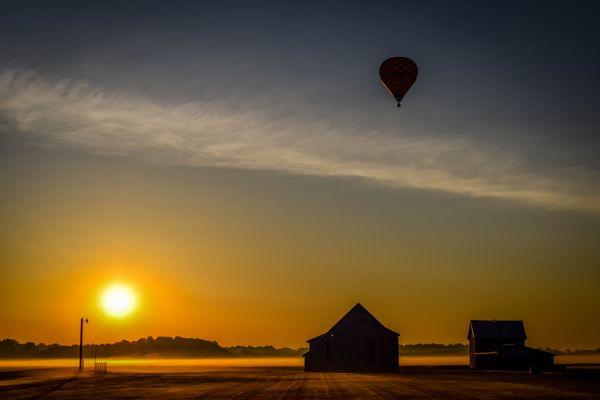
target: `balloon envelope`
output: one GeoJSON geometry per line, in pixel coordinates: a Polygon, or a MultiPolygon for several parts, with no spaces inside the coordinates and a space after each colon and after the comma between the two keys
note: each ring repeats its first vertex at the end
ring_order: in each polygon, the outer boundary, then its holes
{"type": "Polygon", "coordinates": [[[384,61],[381,65],[379,71],[381,81],[384,86],[397,101],[399,108],[401,100],[416,80],[418,73],[418,68],[415,62],[408,58],[402,57],[393,57],[384,61]]]}

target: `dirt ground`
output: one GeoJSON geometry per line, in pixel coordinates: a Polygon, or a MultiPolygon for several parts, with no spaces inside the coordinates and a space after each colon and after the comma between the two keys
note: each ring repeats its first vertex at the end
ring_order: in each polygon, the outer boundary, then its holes
{"type": "Polygon", "coordinates": [[[535,375],[513,372],[470,371],[463,368],[408,368],[394,374],[305,373],[298,367],[248,367],[190,372],[113,372],[103,376],[94,376],[87,374],[78,377],[71,368],[0,370],[0,399],[238,399],[484,399],[600,399],[600,370],[581,370],[535,375]]]}

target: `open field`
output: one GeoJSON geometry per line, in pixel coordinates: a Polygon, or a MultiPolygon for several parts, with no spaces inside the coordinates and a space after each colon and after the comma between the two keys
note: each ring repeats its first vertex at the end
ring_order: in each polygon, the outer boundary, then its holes
{"type": "MultiPolygon", "coordinates": [[[[158,358],[148,357],[146,358],[135,358],[123,359],[117,358],[99,359],[99,361],[108,361],[111,370],[139,372],[145,370],[155,371],[158,369],[164,372],[193,372],[199,369],[219,369],[233,367],[273,367],[277,366],[294,367],[303,366],[303,358],[299,357],[225,358],[158,358]]],[[[426,366],[468,366],[468,356],[464,355],[440,356],[420,356],[400,356],[400,363],[401,367],[426,366]]],[[[0,371],[7,369],[29,369],[33,368],[40,369],[59,367],[72,367],[77,365],[77,359],[48,359],[41,358],[35,359],[0,360],[0,371]]],[[[576,365],[600,364],[600,355],[560,355],[555,358],[557,364],[569,365],[578,364],[576,365]]],[[[86,368],[93,366],[93,359],[86,359],[86,368]]]]}
{"type": "Polygon", "coordinates": [[[153,366],[149,364],[137,365],[124,364],[109,366],[109,374],[102,376],[93,376],[88,373],[78,376],[73,367],[38,368],[32,367],[4,366],[0,371],[0,398],[5,399],[168,399],[407,399],[417,398],[472,399],[600,399],[600,369],[570,369],[563,373],[545,373],[540,375],[512,372],[471,371],[462,366],[450,367],[403,367],[398,374],[304,373],[299,366],[261,366],[231,365],[218,367],[207,365],[153,366]]]}

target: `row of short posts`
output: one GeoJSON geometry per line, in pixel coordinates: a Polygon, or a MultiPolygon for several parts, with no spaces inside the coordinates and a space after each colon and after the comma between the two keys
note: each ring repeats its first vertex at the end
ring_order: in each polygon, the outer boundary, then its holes
{"type": "Polygon", "coordinates": [[[105,375],[107,372],[107,362],[105,361],[96,361],[94,364],[93,374],[96,375],[105,375]]]}

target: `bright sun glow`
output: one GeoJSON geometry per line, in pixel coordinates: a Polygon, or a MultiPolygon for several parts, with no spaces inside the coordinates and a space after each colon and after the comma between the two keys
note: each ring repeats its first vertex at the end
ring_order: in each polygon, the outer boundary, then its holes
{"type": "Polygon", "coordinates": [[[116,317],[123,317],[129,314],[135,307],[135,297],[132,291],[128,287],[121,285],[116,285],[108,288],[102,295],[102,305],[105,311],[109,314],[116,317]]]}

